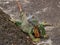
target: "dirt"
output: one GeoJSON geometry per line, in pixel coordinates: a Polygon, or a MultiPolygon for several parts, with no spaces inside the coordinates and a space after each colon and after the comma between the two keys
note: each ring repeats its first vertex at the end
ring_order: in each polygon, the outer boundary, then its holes
{"type": "Polygon", "coordinates": [[[27,39],[27,35],[22,32],[20,28],[17,27],[14,23],[9,20],[10,18],[11,17],[6,14],[1,10],[0,11],[0,45],[32,45],[32,42],[31,41],[27,39]]]}

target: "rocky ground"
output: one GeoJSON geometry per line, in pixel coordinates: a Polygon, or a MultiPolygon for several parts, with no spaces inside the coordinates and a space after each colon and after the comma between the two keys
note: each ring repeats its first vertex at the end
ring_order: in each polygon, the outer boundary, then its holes
{"type": "MultiPolygon", "coordinates": [[[[52,29],[51,30],[49,29],[49,32],[48,33],[51,38],[53,42],[53,45],[60,45],[60,0],[19,0],[22,6],[23,10],[27,13],[27,15],[35,15],[36,17],[38,17],[39,20],[41,21],[47,21],[48,23],[53,24],[54,28],[52,29]]],[[[0,1],[2,1],[0,4],[0,6],[3,11],[11,16],[11,15],[15,15],[13,16],[14,18],[18,18],[19,16],[16,15],[19,15],[19,11],[18,11],[18,8],[16,4],[15,0],[13,1],[13,0],[3,0],[3,1],[1,0],[0,1]],[[7,3],[6,1],[8,1],[7,3]],[[6,3],[5,2],[6,2],[6,3]],[[10,2],[10,3],[9,3],[10,2]],[[14,2],[14,3],[13,2],[14,2]]]]}
{"type": "Polygon", "coordinates": [[[13,23],[9,20],[10,18],[11,17],[6,14],[1,10],[0,11],[0,45],[32,45],[32,42],[31,41],[27,39],[27,35],[22,32],[20,28],[19,28],[13,23]]]}

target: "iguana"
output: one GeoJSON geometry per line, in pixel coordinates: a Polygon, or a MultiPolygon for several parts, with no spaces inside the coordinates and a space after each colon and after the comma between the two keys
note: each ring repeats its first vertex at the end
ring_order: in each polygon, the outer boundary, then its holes
{"type": "MultiPolygon", "coordinates": [[[[44,26],[49,24],[42,22],[44,23],[39,23],[39,21],[34,19],[30,20],[30,17],[28,20],[26,14],[24,13],[20,4],[18,3],[20,2],[17,2],[18,8],[19,6],[20,14],[20,21],[14,20],[11,19],[12,23],[13,22],[18,26],[20,26],[23,31],[24,32],[28,34],[33,41],[39,41],[41,36],[45,38],[46,36],[47,38],[46,33],[44,26]]],[[[32,17],[33,17],[33,16],[32,15],[32,17]]]]}

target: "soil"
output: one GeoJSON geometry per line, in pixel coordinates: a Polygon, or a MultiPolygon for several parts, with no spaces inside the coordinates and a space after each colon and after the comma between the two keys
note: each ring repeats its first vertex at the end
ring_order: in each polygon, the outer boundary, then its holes
{"type": "Polygon", "coordinates": [[[0,45],[32,45],[31,41],[27,39],[27,35],[21,31],[21,29],[17,27],[14,23],[9,20],[11,18],[1,10],[0,11],[0,45]]]}

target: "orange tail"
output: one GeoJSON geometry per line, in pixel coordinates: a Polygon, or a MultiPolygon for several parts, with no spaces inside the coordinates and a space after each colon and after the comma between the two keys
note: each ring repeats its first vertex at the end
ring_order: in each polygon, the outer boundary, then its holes
{"type": "Polygon", "coordinates": [[[22,11],[22,7],[18,0],[16,0],[16,2],[18,6],[20,13],[22,11]]]}

